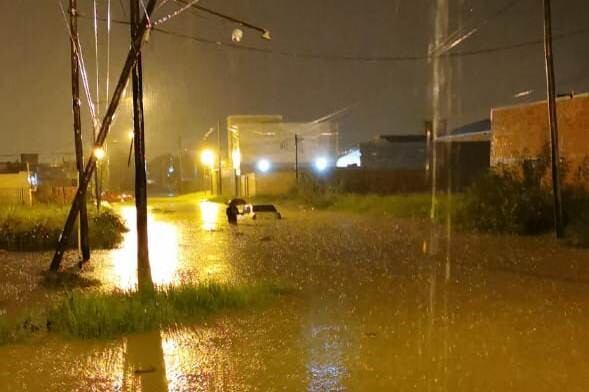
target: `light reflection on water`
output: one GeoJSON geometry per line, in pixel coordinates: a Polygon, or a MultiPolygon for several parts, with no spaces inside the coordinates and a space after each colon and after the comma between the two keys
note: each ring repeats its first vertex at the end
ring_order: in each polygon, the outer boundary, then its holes
{"type": "MultiPolygon", "coordinates": [[[[0,362],[0,390],[95,390],[99,391],[122,390],[310,390],[438,390],[443,391],[508,390],[535,391],[586,390],[589,331],[586,313],[586,286],[477,269],[459,268],[453,280],[431,298],[425,267],[416,271],[410,268],[384,269],[376,261],[388,256],[391,267],[405,260],[417,260],[421,253],[422,235],[407,237],[413,253],[408,253],[385,235],[389,220],[369,220],[353,229],[345,216],[333,221],[333,215],[314,215],[312,220],[292,218],[270,228],[257,225],[230,227],[225,223],[222,205],[190,204],[182,216],[180,206],[163,214],[154,210],[150,216],[154,278],[158,283],[177,281],[193,270],[196,278],[221,280],[243,275],[245,267],[274,277],[274,268],[285,281],[302,282],[302,290],[265,307],[217,316],[190,327],[102,342],[49,340],[37,345],[0,346],[0,357],[13,359],[0,362]],[[216,221],[218,229],[209,232],[203,223],[216,221]],[[134,373],[152,368],[154,372],[134,373]]],[[[127,288],[135,284],[135,233],[129,232],[123,247],[105,256],[106,274],[118,287],[127,288]]],[[[465,252],[471,257],[493,253],[487,249],[518,247],[507,238],[465,252]]],[[[130,228],[134,229],[135,217],[133,206],[120,209],[130,228]]],[[[559,261],[586,257],[586,251],[559,254],[559,261]]],[[[524,242],[525,246],[538,247],[537,242],[524,242]]]]}
{"type": "MultiPolygon", "coordinates": [[[[150,211],[148,217],[148,234],[150,242],[149,251],[150,264],[153,282],[157,285],[164,285],[173,283],[178,280],[177,272],[179,263],[179,247],[181,240],[181,234],[176,225],[156,219],[150,211]]],[[[137,273],[136,269],[137,249],[136,215],[135,207],[125,206],[120,209],[121,216],[125,219],[129,232],[125,234],[122,247],[116,250],[112,254],[114,266],[110,280],[114,283],[116,287],[125,290],[134,288],[137,283],[137,273]]]]}
{"type": "MultiPolygon", "coordinates": [[[[191,280],[228,282],[235,278],[235,272],[227,260],[228,239],[222,228],[223,205],[205,201],[200,201],[194,215],[191,214],[190,219],[178,220],[170,219],[174,214],[159,215],[155,210],[150,210],[148,216],[149,257],[153,282],[157,285],[177,284],[186,279],[191,280]],[[199,228],[200,233],[193,230],[194,225],[199,228]]],[[[104,274],[101,278],[119,289],[126,290],[135,288],[137,281],[136,261],[137,257],[136,211],[134,206],[123,206],[118,210],[130,231],[126,233],[121,247],[111,252],[107,264],[111,266],[104,269],[104,274]]]]}
{"type": "Polygon", "coordinates": [[[202,228],[207,231],[212,231],[217,230],[219,223],[220,211],[221,207],[218,203],[214,203],[206,201],[201,201],[199,204],[202,220],[202,228]]]}

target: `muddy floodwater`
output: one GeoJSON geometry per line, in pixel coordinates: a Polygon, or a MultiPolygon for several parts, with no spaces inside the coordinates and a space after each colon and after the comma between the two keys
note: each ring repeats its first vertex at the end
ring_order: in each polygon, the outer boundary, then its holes
{"type": "MultiPolygon", "coordinates": [[[[27,343],[0,347],[0,391],[253,391],[589,391],[589,251],[563,247],[549,237],[497,237],[452,233],[450,242],[443,229],[432,234],[429,224],[376,216],[283,209],[284,220],[259,222],[243,219],[236,228],[226,225],[223,205],[206,202],[158,202],[150,211],[150,229],[152,274],[158,285],[189,281],[250,282],[262,280],[279,281],[297,289],[265,306],[224,313],[193,326],[99,341],[70,340],[49,334],[27,343]],[[436,250],[431,253],[430,239],[437,234],[436,250]]],[[[24,305],[43,301],[45,293],[37,287],[38,275],[51,259],[49,253],[19,254],[0,252],[1,291],[0,308],[11,313],[24,305]]],[[[100,289],[131,288],[136,284],[134,234],[131,230],[120,249],[95,253],[87,275],[104,281],[100,289]]],[[[119,210],[133,228],[134,209],[123,206],[119,210]]]]}

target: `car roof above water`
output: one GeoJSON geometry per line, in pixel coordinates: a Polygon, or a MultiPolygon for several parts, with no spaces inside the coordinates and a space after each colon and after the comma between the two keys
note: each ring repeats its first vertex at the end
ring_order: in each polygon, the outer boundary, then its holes
{"type": "Polygon", "coordinates": [[[271,204],[266,204],[262,205],[253,205],[252,208],[253,212],[277,212],[277,210],[275,206],[271,204]]]}

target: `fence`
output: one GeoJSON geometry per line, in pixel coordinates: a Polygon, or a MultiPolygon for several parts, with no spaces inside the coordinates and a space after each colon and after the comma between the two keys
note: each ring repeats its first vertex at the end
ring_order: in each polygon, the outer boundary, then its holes
{"type": "Polygon", "coordinates": [[[32,196],[30,188],[0,188],[0,204],[5,205],[25,205],[29,206],[32,205],[32,196]]]}

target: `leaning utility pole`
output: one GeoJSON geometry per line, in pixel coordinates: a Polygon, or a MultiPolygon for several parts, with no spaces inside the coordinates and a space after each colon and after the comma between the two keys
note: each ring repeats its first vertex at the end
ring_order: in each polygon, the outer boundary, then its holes
{"type": "MultiPolygon", "coordinates": [[[[82,183],[84,169],[83,144],[81,126],[80,97],[79,79],[80,75],[80,69],[78,53],[80,48],[79,43],[78,26],[77,21],[78,17],[77,12],[77,0],[70,0],[69,4],[70,12],[70,31],[71,37],[70,41],[71,57],[72,98],[72,104],[74,124],[74,137],[76,165],[78,173],[78,182],[82,183]]],[[[82,258],[82,264],[90,260],[90,252],[88,232],[88,221],[86,200],[86,196],[84,192],[80,208],[79,217],[79,242],[82,258]]]]}
{"type": "Polygon", "coordinates": [[[560,176],[560,166],[558,128],[554,67],[552,43],[551,4],[551,0],[544,0],[544,32],[545,54],[547,89],[548,113],[549,117],[548,122],[550,130],[551,148],[551,169],[553,189],[555,234],[558,239],[564,237],[564,225],[560,176]]]}
{"type": "MultiPolygon", "coordinates": [[[[151,15],[158,0],[149,0],[146,8],[146,12],[139,26],[134,40],[130,48],[115,89],[101,125],[99,132],[95,141],[95,147],[102,147],[108,135],[113,119],[113,117],[119,104],[128,79],[132,69],[136,63],[138,51],[141,47],[143,39],[148,27],[148,19],[151,15]]],[[[84,174],[77,190],[61,234],[49,269],[54,272],[59,270],[64,253],[70,242],[76,218],[81,208],[83,198],[96,168],[96,158],[94,154],[91,154],[84,168],[84,174]]]]}
{"type": "MultiPolygon", "coordinates": [[[[135,159],[135,189],[136,211],[137,241],[137,265],[138,287],[141,290],[148,289],[153,289],[153,285],[150,268],[148,247],[147,206],[147,181],[145,155],[144,115],[143,106],[143,87],[142,66],[141,49],[140,44],[135,48],[138,56],[132,71],[133,103],[135,159]]],[[[138,36],[140,30],[139,7],[139,0],[130,0],[131,41],[133,45],[137,42],[138,36]]]]}

